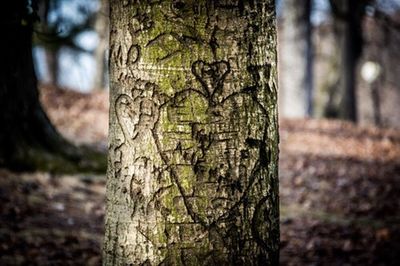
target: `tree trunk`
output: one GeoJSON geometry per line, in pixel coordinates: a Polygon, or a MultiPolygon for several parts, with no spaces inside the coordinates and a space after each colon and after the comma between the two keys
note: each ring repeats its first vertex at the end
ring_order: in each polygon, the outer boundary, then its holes
{"type": "MultiPolygon", "coordinates": [[[[34,70],[32,54],[32,29],[34,14],[30,8],[34,1],[19,0],[10,2],[3,6],[0,12],[0,22],[2,26],[2,40],[0,44],[0,123],[1,127],[0,136],[0,166],[10,168],[14,170],[32,170],[37,169],[68,172],[74,170],[79,162],[82,162],[83,154],[61,137],[49,120],[42,108],[39,101],[36,76],[34,70]]],[[[82,169],[86,169],[92,165],[81,165],[82,169]]]]}
{"type": "Polygon", "coordinates": [[[313,52],[312,39],[312,27],[310,19],[311,7],[311,0],[304,1],[292,0],[285,0],[283,4],[283,16],[282,31],[280,47],[280,76],[280,90],[281,114],[286,117],[302,117],[311,116],[313,111],[313,72],[312,67],[313,61],[312,50],[313,52]]]}
{"type": "Polygon", "coordinates": [[[346,7],[345,28],[345,35],[343,41],[342,60],[343,64],[341,69],[342,71],[343,93],[340,104],[339,115],[340,118],[350,120],[355,122],[357,120],[356,107],[356,95],[355,91],[356,83],[356,69],[359,56],[358,45],[359,40],[357,39],[361,38],[361,27],[356,24],[361,24],[361,18],[359,18],[358,13],[357,1],[346,1],[347,9],[346,7]]]}
{"type": "Polygon", "coordinates": [[[59,78],[59,58],[58,56],[60,48],[47,47],[45,51],[46,61],[47,65],[47,69],[49,81],[49,83],[55,86],[56,87],[58,87],[59,83],[58,76],[59,78]]]}
{"type": "Polygon", "coordinates": [[[361,55],[363,44],[362,33],[362,29],[361,25],[365,7],[369,1],[356,0],[352,1],[344,0],[330,0],[331,5],[335,22],[335,27],[338,29],[338,33],[343,35],[337,39],[340,40],[338,46],[340,50],[341,61],[341,65],[339,69],[340,76],[340,80],[337,87],[335,89],[339,94],[338,105],[328,107],[331,109],[337,109],[337,111],[332,111],[340,118],[356,122],[357,120],[356,78],[356,71],[358,62],[361,55]]]}
{"type": "Polygon", "coordinates": [[[342,97],[344,89],[341,83],[342,56],[341,55],[343,50],[344,28],[344,23],[336,19],[332,24],[332,29],[333,33],[332,42],[333,43],[330,49],[329,55],[326,56],[329,65],[325,75],[323,75],[324,79],[320,90],[322,94],[327,94],[320,97],[320,102],[318,102],[319,112],[321,117],[334,118],[339,118],[340,101],[342,97]]]}
{"type": "MultiPolygon", "coordinates": [[[[47,71],[48,79],[48,83],[58,87],[59,84],[59,58],[58,58],[60,47],[51,42],[48,42],[45,48],[45,56],[47,71]]],[[[37,14],[44,30],[48,30],[49,22],[50,0],[38,0],[38,7],[37,14]]]]}
{"type": "Polygon", "coordinates": [[[109,164],[107,176],[107,188],[106,229],[103,258],[103,265],[277,265],[279,240],[278,177],[278,144],[275,7],[274,1],[131,1],[112,0],[111,5],[110,133],[109,164]]]}
{"type": "Polygon", "coordinates": [[[94,81],[94,89],[104,89],[108,87],[106,78],[107,68],[106,55],[108,47],[109,33],[108,25],[109,11],[108,0],[101,0],[101,6],[99,11],[96,16],[95,29],[99,36],[99,43],[95,51],[96,69],[96,75],[94,81]]]}

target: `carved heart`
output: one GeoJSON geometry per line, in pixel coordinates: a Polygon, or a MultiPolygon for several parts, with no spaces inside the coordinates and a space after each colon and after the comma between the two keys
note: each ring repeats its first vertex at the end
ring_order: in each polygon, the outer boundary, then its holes
{"type": "Polygon", "coordinates": [[[116,112],[119,125],[120,124],[124,138],[124,142],[129,142],[135,138],[134,133],[136,130],[136,126],[139,120],[139,115],[140,115],[138,106],[135,102],[129,95],[125,94],[121,94],[116,100],[115,106],[116,108],[116,112]]]}
{"type": "MultiPolygon", "coordinates": [[[[198,106],[207,106],[208,100],[203,94],[195,90],[190,90],[185,94],[181,93],[175,97],[173,101],[167,102],[160,111],[161,124],[168,125],[169,131],[159,124],[156,128],[158,134],[164,137],[156,144],[175,184],[179,189],[180,195],[175,203],[185,207],[194,221],[209,225],[232,214],[232,210],[245,198],[260,164],[253,158],[259,158],[260,148],[256,145],[248,145],[248,139],[260,140],[264,137],[243,126],[249,123],[266,125],[266,117],[259,104],[246,94],[236,94],[229,97],[217,107],[221,110],[218,115],[211,113],[211,108],[198,108],[198,106]],[[237,112],[238,105],[246,111],[242,112],[237,112]],[[252,115],[247,114],[251,109],[252,115]]],[[[263,128],[256,132],[264,132],[263,128]]],[[[207,71],[205,66],[203,71],[207,71]]]]}
{"type": "Polygon", "coordinates": [[[116,100],[115,105],[118,122],[120,125],[126,142],[132,141],[138,135],[138,127],[152,128],[157,120],[158,118],[158,105],[160,105],[160,98],[157,93],[158,87],[152,83],[138,79],[135,83],[135,87],[131,90],[129,94],[120,94],[116,100]]]}
{"type": "Polygon", "coordinates": [[[230,64],[226,61],[218,61],[211,63],[207,63],[201,60],[197,60],[192,65],[192,72],[196,78],[201,84],[204,95],[213,105],[217,104],[216,95],[221,92],[223,88],[223,84],[226,77],[230,71],[230,64]]]}

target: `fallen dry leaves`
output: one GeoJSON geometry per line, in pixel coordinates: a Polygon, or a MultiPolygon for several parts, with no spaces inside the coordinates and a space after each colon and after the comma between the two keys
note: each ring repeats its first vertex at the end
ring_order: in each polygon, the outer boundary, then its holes
{"type": "Polygon", "coordinates": [[[282,265],[396,265],[400,259],[400,202],[397,197],[400,193],[400,131],[370,127],[358,127],[350,123],[340,121],[294,120],[283,120],[281,124],[280,192],[281,200],[281,238],[282,242],[281,257],[282,265]]]}

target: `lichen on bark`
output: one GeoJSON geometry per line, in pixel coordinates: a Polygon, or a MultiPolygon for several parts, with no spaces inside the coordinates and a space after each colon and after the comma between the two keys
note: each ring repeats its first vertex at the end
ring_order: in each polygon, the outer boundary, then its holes
{"type": "Polygon", "coordinates": [[[110,144],[107,192],[106,236],[104,246],[104,265],[264,265],[277,263],[279,236],[277,159],[278,161],[278,140],[276,102],[276,41],[274,1],[118,1],[111,1],[111,85],[110,144]]]}

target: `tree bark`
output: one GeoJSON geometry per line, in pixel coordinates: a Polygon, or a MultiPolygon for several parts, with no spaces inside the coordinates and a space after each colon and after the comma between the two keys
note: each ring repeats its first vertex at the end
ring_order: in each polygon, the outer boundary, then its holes
{"type": "Polygon", "coordinates": [[[311,0],[304,1],[292,0],[285,0],[283,4],[282,33],[280,47],[280,60],[279,62],[281,70],[280,75],[280,92],[281,114],[286,117],[302,117],[311,116],[313,112],[313,72],[312,68],[313,62],[312,27],[310,18],[311,8],[311,0]]]}
{"type": "Polygon", "coordinates": [[[279,240],[278,179],[278,144],[275,6],[273,1],[124,1],[112,0],[111,5],[110,111],[109,160],[107,177],[106,210],[106,229],[103,254],[103,265],[277,265],[279,240]]]}

